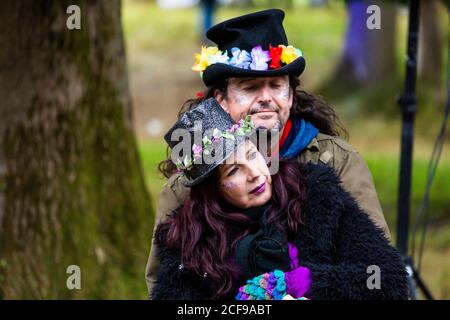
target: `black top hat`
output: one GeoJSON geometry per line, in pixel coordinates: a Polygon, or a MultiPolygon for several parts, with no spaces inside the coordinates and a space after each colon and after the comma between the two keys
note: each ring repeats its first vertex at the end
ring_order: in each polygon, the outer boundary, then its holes
{"type": "Polygon", "coordinates": [[[164,138],[172,150],[171,158],[181,172],[182,171],[186,179],[183,183],[187,186],[192,186],[199,183],[209,175],[213,170],[233,153],[240,144],[254,132],[254,126],[249,116],[236,123],[214,98],[209,98],[201,103],[193,109],[183,114],[183,115],[164,136],[164,138]]]}
{"type": "Polygon", "coordinates": [[[300,50],[296,49],[291,46],[288,47],[288,41],[282,24],[284,17],[284,11],[277,9],[270,9],[245,15],[221,22],[208,30],[206,34],[208,38],[217,44],[219,49],[223,54],[226,50],[229,60],[217,59],[207,66],[203,73],[203,80],[205,85],[209,86],[229,77],[262,77],[279,76],[289,74],[293,74],[299,76],[303,71],[305,67],[305,61],[300,50]],[[252,68],[251,64],[244,63],[237,66],[233,57],[239,52],[235,48],[246,51],[244,58],[249,56],[251,60],[246,60],[247,62],[254,61],[252,49],[259,47],[265,52],[270,53],[270,58],[267,62],[268,69],[252,68]],[[281,45],[285,47],[284,58],[280,60],[276,58],[277,50],[271,50],[270,47],[279,49],[281,45]]]}

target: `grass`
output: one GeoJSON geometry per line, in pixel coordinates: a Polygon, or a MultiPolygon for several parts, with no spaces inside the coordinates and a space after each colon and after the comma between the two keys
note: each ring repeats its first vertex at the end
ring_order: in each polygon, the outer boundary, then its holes
{"type": "Polygon", "coordinates": [[[149,190],[155,207],[156,208],[158,204],[159,193],[163,186],[165,182],[164,178],[157,168],[160,161],[166,158],[166,146],[165,142],[155,140],[151,141],[147,141],[139,140],[139,150],[141,157],[145,178],[149,190]]]}

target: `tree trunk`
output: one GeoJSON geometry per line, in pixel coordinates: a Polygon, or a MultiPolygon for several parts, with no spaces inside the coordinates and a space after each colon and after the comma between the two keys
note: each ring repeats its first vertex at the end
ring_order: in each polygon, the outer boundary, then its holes
{"type": "Polygon", "coordinates": [[[441,84],[443,63],[443,49],[445,38],[442,28],[442,20],[440,17],[440,10],[446,9],[439,0],[428,0],[420,2],[420,18],[419,41],[418,64],[418,72],[421,78],[425,80],[428,84],[437,85],[441,84]]]}
{"type": "Polygon", "coordinates": [[[126,64],[120,14],[121,1],[63,1],[57,0],[37,1],[0,1],[0,197],[0,298],[10,299],[35,298],[146,298],[146,290],[143,276],[152,230],[152,206],[144,182],[130,119],[131,104],[129,95],[126,64]],[[81,8],[81,30],[67,30],[66,21],[70,15],[65,10],[74,3],[81,8]],[[81,271],[81,290],[69,290],[66,284],[68,265],[78,265],[81,271]]]}
{"type": "Polygon", "coordinates": [[[361,1],[350,1],[347,3],[348,21],[344,47],[342,55],[337,65],[335,73],[331,82],[350,82],[362,85],[368,84],[386,79],[391,75],[395,73],[395,50],[396,10],[395,5],[380,0],[371,2],[361,1]],[[366,11],[368,6],[374,4],[379,6],[381,21],[380,25],[381,29],[368,29],[366,25],[367,19],[371,16],[366,11]]]}

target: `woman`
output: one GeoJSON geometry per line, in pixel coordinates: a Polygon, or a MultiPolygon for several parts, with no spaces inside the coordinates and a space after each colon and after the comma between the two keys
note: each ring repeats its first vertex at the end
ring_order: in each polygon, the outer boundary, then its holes
{"type": "Polygon", "coordinates": [[[192,155],[177,161],[177,166],[185,175],[191,190],[183,205],[158,227],[155,235],[161,264],[156,284],[150,296],[154,299],[282,299],[286,297],[316,299],[408,299],[406,272],[399,254],[388,242],[381,231],[358,206],[348,193],[340,187],[338,177],[331,168],[310,164],[303,165],[286,160],[280,161],[278,172],[272,176],[263,157],[249,138],[254,130],[248,119],[236,124],[214,99],[209,99],[196,108],[186,113],[164,137],[174,150],[173,132],[184,128],[191,136],[199,132],[198,121],[202,122],[202,143],[189,145],[192,155]],[[379,284],[370,280],[373,268],[379,271],[379,284]],[[214,155],[214,161],[206,158],[214,155]]]}

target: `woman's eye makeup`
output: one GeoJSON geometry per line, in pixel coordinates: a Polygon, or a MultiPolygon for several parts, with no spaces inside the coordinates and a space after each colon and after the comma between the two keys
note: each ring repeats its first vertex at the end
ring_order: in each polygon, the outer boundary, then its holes
{"type": "Polygon", "coordinates": [[[227,176],[230,176],[234,174],[238,169],[239,168],[235,167],[233,169],[228,172],[227,176]]]}

